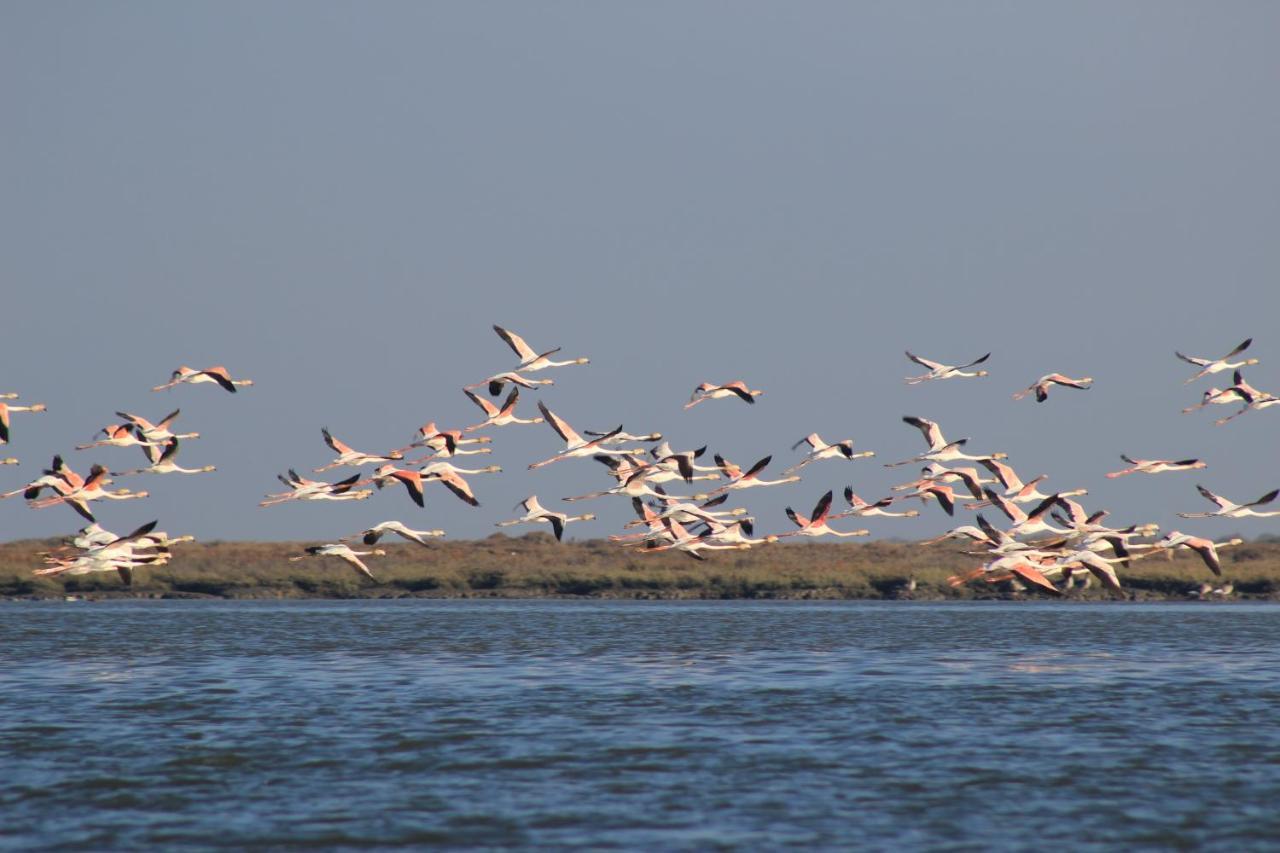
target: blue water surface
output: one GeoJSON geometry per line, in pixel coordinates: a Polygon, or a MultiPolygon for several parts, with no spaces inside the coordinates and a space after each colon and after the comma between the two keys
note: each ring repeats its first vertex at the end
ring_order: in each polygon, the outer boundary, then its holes
{"type": "Polygon", "coordinates": [[[0,846],[96,849],[441,846],[657,849],[1280,849],[1280,608],[1274,605],[838,602],[627,602],[402,600],[341,602],[187,602],[13,603],[0,606],[0,846]]]}

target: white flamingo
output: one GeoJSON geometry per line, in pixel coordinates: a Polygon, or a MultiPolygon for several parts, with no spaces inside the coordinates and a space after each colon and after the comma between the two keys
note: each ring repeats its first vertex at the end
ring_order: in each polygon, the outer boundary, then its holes
{"type": "Polygon", "coordinates": [[[521,360],[514,370],[518,372],[535,372],[554,367],[589,364],[589,359],[585,358],[572,359],[561,361],[553,361],[549,357],[561,351],[559,347],[540,353],[531,348],[520,336],[495,324],[493,329],[511,348],[521,360]]]}
{"type": "Polygon", "coordinates": [[[547,523],[551,525],[557,541],[561,541],[565,526],[570,523],[594,520],[596,516],[590,513],[574,516],[548,510],[542,507],[535,495],[531,495],[516,505],[525,509],[525,514],[519,518],[499,522],[494,526],[505,527],[528,523],[547,523]]]}
{"type": "Polygon", "coordinates": [[[904,381],[908,384],[917,384],[927,381],[945,379],[971,377],[983,377],[989,375],[985,369],[966,373],[967,368],[973,367],[986,361],[991,356],[990,352],[975,360],[966,364],[957,366],[945,364],[918,356],[907,350],[905,355],[912,361],[929,369],[929,373],[912,377],[907,377],[904,381]]]}
{"type": "Polygon", "coordinates": [[[1215,359],[1187,356],[1180,352],[1175,351],[1175,355],[1180,359],[1201,368],[1198,373],[1186,380],[1184,384],[1189,384],[1205,376],[1227,370],[1231,370],[1260,363],[1258,359],[1251,358],[1237,362],[1230,362],[1231,358],[1246,350],[1252,344],[1252,338],[1248,338],[1223,357],[1215,359]]]}
{"type": "Polygon", "coordinates": [[[333,556],[342,559],[354,568],[362,575],[372,580],[377,580],[367,566],[360,560],[360,556],[383,556],[387,553],[382,549],[375,549],[371,551],[358,551],[354,550],[344,543],[331,543],[306,547],[306,555],[293,556],[289,558],[290,562],[294,562],[312,557],[333,556]]]}
{"type": "Polygon", "coordinates": [[[216,383],[228,392],[236,393],[238,388],[250,386],[254,384],[252,380],[246,379],[232,379],[226,368],[220,365],[199,370],[183,365],[172,372],[170,381],[164,384],[153,387],[151,391],[161,391],[172,388],[179,384],[191,384],[216,383]]]}

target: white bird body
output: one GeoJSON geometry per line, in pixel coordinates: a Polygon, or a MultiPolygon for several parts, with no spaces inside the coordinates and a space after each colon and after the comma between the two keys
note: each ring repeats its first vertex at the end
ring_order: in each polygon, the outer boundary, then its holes
{"type": "Polygon", "coordinates": [[[311,546],[305,549],[308,554],[290,557],[289,561],[294,562],[305,559],[309,556],[332,556],[340,558],[356,569],[358,573],[370,579],[375,579],[373,574],[360,558],[362,556],[383,556],[386,552],[382,549],[375,549],[371,551],[356,551],[344,543],[329,543],[324,545],[311,546]]]}
{"type": "Polygon", "coordinates": [[[570,516],[565,513],[554,512],[542,507],[536,495],[531,495],[517,505],[524,508],[525,514],[519,518],[498,522],[495,526],[504,527],[528,523],[546,523],[552,526],[555,537],[558,542],[562,540],[564,528],[568,523],[594,520],[596,516],[590,513],[574,516],[570,516]]]}
{"type": "Polygon", "coordinates": [[[868,458],[876,455],[871,451],[854,452],[853,447],[854,443],[852,439],[846,439],[829,445],[815,432],[801,439],[791,446],[793,450],[797,448],[802,444],[809,444],[810,452],[798,463],[785,470],[783,475],[793,473],[814,462],[825,459],[843,458],[851,461],[862,458],[868,458]]]}
{"type": "Polygon", "coordinates": [[[1180,352],[1175,351],[1175,355],[1180,359],[1201,368],[1198,373],[1186,380],[1184,384],[1189,384],[1205,376],[1228,370],[1232,370],[1259,363],[1259,359],[1253,358],[1231,363],[1231,358],[1246,350],[1252,344],[1252,338],[1248,338],[1223,357],[1215,359],[1187,356],[1180,352]]]}
{"type": "Polygon", "coordinates": [[[172,372],[170,381],[150,389],[154,391],[162,391],[173,387],[179,384],[193,384],[216,383],[228,392],[236,393],[238,388],[250,386],[254,384],[252,380],[246,379],[232,379],[226,368],[220,365],[199,370],[183,365],[172,372]]]}
{"type": "Polygon", "coordinates": [[[1176,461],[1170,460],[1157,460],[1135,459],[1121,453],[1122,460],[1130,464],[1129,468],[1114,472],[1109,472],[1105,476],[1109,478],[1116,478],[1136,473],[1153,474],[1157,473],[1185,471],[1206,468],[1208,464],[1199,459],[1189,459],[1176,461]]]}
{"type": "Polygon", "coordinates": [[[589,359],[581,358],[558,361],[552,361],[549,357],[561,351],[560,347],[539,353],[531,347],[518,335],[494,324],[493,329],[511,348],[520,359],[520,363],[515,367],[513,372],[535,372],[554,367],[589,364],[589,359]]]}
{"type": "Polygon", "coordinates": [[[908,384],[917,384],[927,381],[956,378],[977,377],[983,377],[989,375],[986,370],[967,372],[967,368],[973,367],[984,362],[990,357],[991,352],[966,364],[957,366],[945,364],[918,356],[907,350],[906,355],[912,361],[928,369],[929,373],[911,377],[907,377],[904,381],[908,384]]]}
{"type": "Polygon", "coordinates": [[[374,545],[387,533],[393,533],[409,541],[425,546],[430,544],[426,539],[442,537],[446,535],[444,530],[437,529],[427,530],[418,530],[412,529],[400,522],[395,520],[381,522],[357,534],[344,538],[344,541],[360,538],[365,545],[374,545]]]}
{"type": "Polygon", "coordinates": [[[756,397],[763,395],[764,391],[750,389],[742,380],[736,380],[731,382],[718,384],[710,382],[703,382],[696,387],[689,401],[683,408],[688,409],[706,400],[736,397],[750,404],[754,404],[756,397]]]}
{"type": "Polygon", "coordinates": [[[1244,504],[1236,504],[1221,496],[1213,493],[1201,485],[1197,485],[1197,489],[1202,496],[1216,505],[1218,509],[1212,512],[1186,513],[1177,513],[1182,518],[1232,518],[1255,517],[1273,517],[1280,516],[1280,510],[1261,512],[1257,511],[1254,507],[1266,505],[1274,501],[1280,494],[1280,490],[1273,490],[1252,502],[1244,504]]]}

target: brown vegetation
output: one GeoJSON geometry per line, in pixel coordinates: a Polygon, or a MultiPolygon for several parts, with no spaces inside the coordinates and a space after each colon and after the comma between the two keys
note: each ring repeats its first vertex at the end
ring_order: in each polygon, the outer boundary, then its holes
{"type": "MultiPolygon", "coordinates": [[[[92,596],[270,598],[319,597],[333,598],[418,596],[441,597],[770,598],[872,599],[910,597],[920,599],[1010,597],[1008,587],[979,582],[955,589],[946,584],[947,576],[978,566],[982,559],[964,554],[962,548],[889,542],[780,544],[743,552],[714,554],[704,563],[673,553],[643,555],[599,539],[560,544],[540,531],[514,539],[498,534],[483,540],[434,543],[428,547],[386,543],[387,556],[366,558],[378,582],[364,579],[338,559],[319,558],[290,563],[287,557],[302,553],[302,543],[210,542],[175,546],[173,562],[161,568],[136,570],[133,587],[125,587],[115,573],[53,578],[35,578],[31,571],[41,566],[39,554],[58,542],[27,540],[0,545],[0,598],[40,598],[86,595],[92,596]],[[906,588],[912,578],[917,583],[914,593],[906,588]]],[[[1280,598],[1280,543],[1256,542],[1223,552],[1224,578],[1215,578],[1194,555],[1183,553],[1141,561],[1120,572],[1128,597],[1187,599],[1205,582],[1234,584],[1234,598],[1280,598]]],[[[1073,596],[1094,599],[1108,598],[1096,585],[1073,596]]]]}

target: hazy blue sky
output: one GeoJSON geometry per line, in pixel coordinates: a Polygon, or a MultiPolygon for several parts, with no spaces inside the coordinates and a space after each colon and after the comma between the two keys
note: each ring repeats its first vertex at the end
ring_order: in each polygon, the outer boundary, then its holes
{"type": "MultiPolygon", "coordinates": [[[[205,435],[184,445],[181,462],[219,465],[217,474],[119,481],[154,497],[104,506],[99,518],[118,531],[157,517],[168,531],[213,538],[333,538],[390,517],[464,537],[485,535],[528,493],[553,499],[610,485],[593,461],[569,461],[530,473],[525,466],[560,449],[547,426],[498,429],[492,459],[508,472],[473,481],[483,506],[473,510],[436,485],[419,511],[398,488],[360,504],[255,506],[288,466],[306,470],[330,460],[321,426],[365,450],[399,447],[427,419],[458,427],[480,419],[458,388],[515,363],[491,323],[593,363],[553,372],[556,387],[525,395],[528,414],[539,396],[577,427],[664,431],[680,449],[706,444],[744,466],[772,452],[775,472],[800,456],[789,445],[812,430],[877,451],[877,460],[809,466],[803,484],[745,493],[765,532],[786,530],[785,503],[806,511],[830,487],[877,498],[916,470],[880,466],[924,449],[902,414],[928,416],[976,450],[1005,450],[1025,477],[1048,472],[1051,488],[1089,487],[1088,507],[1112,509],[1114,521],[1173,523],[1173,512],[1205,509],[1194,482],[1246,501],[1280,485],[1276,410],[1212,426],[1229,408],[1181,416],[1204,388],[1172,350],[1216,356],[1254,335],[1252,383],[1280,391],[1280,109],[1280,4],[1104,1],[1092,3],[88,3],[12,2],[0,6],[0,306],[4,336],[0,388],[49,405],[46,415],[15,415],[4,488],[25,483],[59,450],[83,471],[96,459],[118,468],[140,463],[137,450],[69,451],[126,408],[155,418],[181,405],[181,425],[205,435]],[[989,378],[907,387],[904,348],[958,363],[992,350],[989,378]],[[233,397],[207,385],[150,394],[177,364],[222,363],[259,384],[233,397]],[[1208,471],[1106,480],[1119,455],[1207,459],[1208,471]],[[725,400],[681,410],[698,381],[739,379],[768,391],[754,408],[725,400]],[[1057,390],[1043,406],[1009,395],[1052,370],[1096,377],[1094,391],[1057,390]]],[[[71,532],[79,520],[65,507],[34,511],[15,499],[0,504],[0,539],[71,532]]],[[[932,504],[917,522],[871,520],[876,535],[925,536],[953,524],[932,504]]],[[[581,537],[615,533],[631,509],[623,499],[595,502],[603,521],[571,529],[581,537]]],[[[1198,532],[1277,533],[1280,523],[1181,523],[1198,532]]]]}

